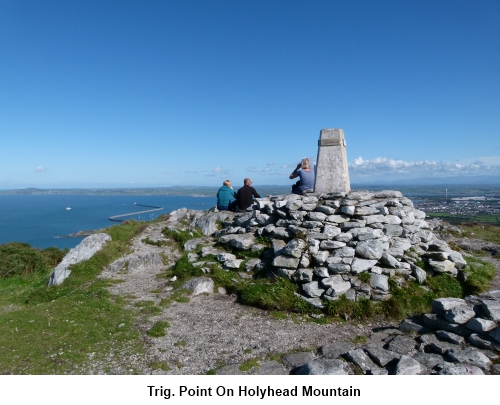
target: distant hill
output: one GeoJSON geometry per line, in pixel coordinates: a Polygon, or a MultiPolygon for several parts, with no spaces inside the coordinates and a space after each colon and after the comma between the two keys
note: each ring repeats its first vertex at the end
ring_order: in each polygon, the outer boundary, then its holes
{"type": "MultiPolygon", "coordinates": [[[[99,196],[112,195],[138,195],[193,196],[215,196],[219,187],[215,186],[174,186],[172,187],[138,188],[85,188],[63,189],[49,189],[31,188],[12,190],[0,190],[0,195],[95,195],[99,196]]],[[[384,183],[354,183],[350,185],[353,190],[364,190],[377,191],[387,189],[399,190],[403,193],[413,193],[417,194],[421,193],[444,194],[446,189],[452,194],[500,194],[500,184],[466,184],[442,183],[427,185],[429,184],[386,182],[384,183]]],[[[268,195],[288,194],[291,190],[291,185],[256,185],[255,187],[258,193],[263,196],[268,195]]],[[[238,190],[239,186],[234,189],[238,190]]]]}

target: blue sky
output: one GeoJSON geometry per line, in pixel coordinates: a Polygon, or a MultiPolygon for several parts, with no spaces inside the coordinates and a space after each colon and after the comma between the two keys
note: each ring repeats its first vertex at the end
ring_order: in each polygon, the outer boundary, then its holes
{"type": "Polygon", "coordinates": [[[289,184],[288,174],[302,157],[316,158],[319,133],[322,128],[341,128],[345,131],[351,183],[420,179],[435,180],[454,178],[466,182],[482,179],[500,182],[500,1],[257,1],[124,1],[41,1],[1,0],[0,5],[0,185],[1,189],[32,187],[139,187],[185,185],[219,185],[227,177],[237,185],[250,176],[255,184],[289,184]]]}

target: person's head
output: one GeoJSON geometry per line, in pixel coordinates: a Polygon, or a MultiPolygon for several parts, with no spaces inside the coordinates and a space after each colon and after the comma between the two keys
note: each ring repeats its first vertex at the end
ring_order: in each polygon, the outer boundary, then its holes
{"type": "Polygon", "coordinates": [[[310,169],[310,162],[308,158],[303,158],[301,162],[301,168],[304,169],[310,169]]]}
{"type": "Polygon", "coordinates": [[[249,178],[245,178],[244,181],[244,185],[246,185],[250,186],[252,183],[251,179],[249,178]]]}
{"type": "Polygon", "coordinates": [[[225,185],[229,187],[231,187],[231,181],[229,180],[225,180],[223,183],[223,185],[225,185]]]}

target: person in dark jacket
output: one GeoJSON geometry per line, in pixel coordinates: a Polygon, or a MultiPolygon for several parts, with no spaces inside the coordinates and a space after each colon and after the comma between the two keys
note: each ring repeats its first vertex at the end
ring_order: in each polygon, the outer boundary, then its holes
{"type": "Polygon", "coordinates": [[[250,178],[244,178],[244,186],[238,190],[237,195],[237,207],[239,211],[244,211],[248,209],[253,203],[253,198],[260,198],[260,196],[252,186],[252,182],[250,178]]]}
{"type": "Polygon", "coordinates": [[[231,211],[235,210],[236,206],[236,201],[231,201],[231,197],[236,199],[236,193],[233,189],[230,180],[225,180],[222,187],[218,190],[217,197],[217,209],[220,211],[227,210],[231,210],[231,211]]]}

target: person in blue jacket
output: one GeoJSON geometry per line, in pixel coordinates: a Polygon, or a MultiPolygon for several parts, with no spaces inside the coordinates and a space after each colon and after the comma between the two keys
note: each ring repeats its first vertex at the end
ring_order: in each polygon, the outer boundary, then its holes
{"type": "Polygon", "coordinates": [[[233,211],[236,205],[236,201],[230,201],[232,197],[236,199],[236,193],[233,189],[230,180],[225,180],[222,187],[218,190],[217,195],[217,209],[221,211],[224,210],[229,210],[233,211]]]}
{"type": "Polygon", "coordinates": [[[302,194],[307,191],[314,189],[315,179],[315,170],[311,169],[310,160],[307,158],[303,158],[294,171],[290,174],[289,178],[292,179],[299,177],[300,180],[292,186],[292,194],[302,194]]]}

